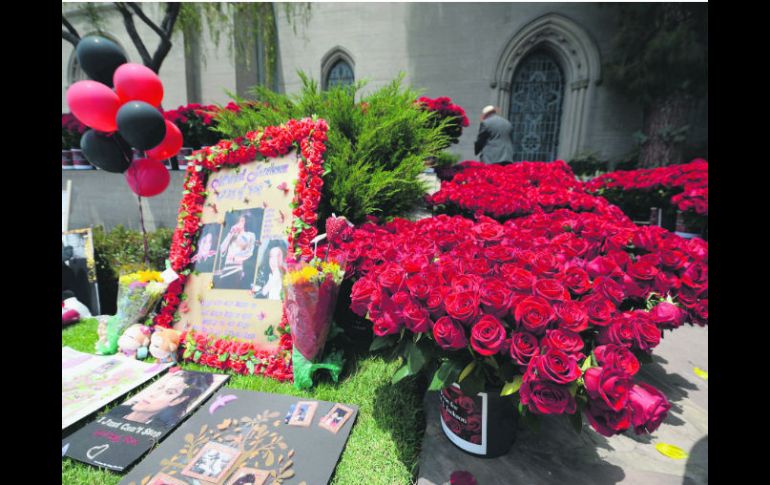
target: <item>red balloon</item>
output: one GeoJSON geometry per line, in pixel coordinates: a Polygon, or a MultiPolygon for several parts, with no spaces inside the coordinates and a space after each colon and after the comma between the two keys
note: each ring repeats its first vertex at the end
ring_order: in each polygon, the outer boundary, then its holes
{"type": "Polygon", "coordinates": [[[139,159],[133,161],[124,174],[127,182],[132,191],[140,196],[151,197],[160,194],[168,187],[170,180],[170,175],[163,163],[157,160],[147,159],[139,159]]]}
{"type": "Polygon", "coordinates": [[[113,76],[113,82],[116,92],[123,104],[129,101],[143,101],[156,107],[160,106],[164,93],[162,82],[155,72],[143,65],[134,63],[125,63],[118,67],[113,76]]]}
{"type": "Polygon", "coordinates": [[[179,152],[183,144],[183,137],[181,132],[175,124],[165,119],[166,131],[166,135],[162,142],[157,146],[147,151],[146,152],[147,157],[154,160],[164,160],[174,156],[179,152]]]}
{"type": "Polygon", "coordinates": [[[73,115],[88,127],[105,132],[113,132],[117,130],[116,115],[118,110],[122,104],[117,94],[104,84],[90,80],[82,80],[71,85],[66,94],[67,103],[73,115]]]}

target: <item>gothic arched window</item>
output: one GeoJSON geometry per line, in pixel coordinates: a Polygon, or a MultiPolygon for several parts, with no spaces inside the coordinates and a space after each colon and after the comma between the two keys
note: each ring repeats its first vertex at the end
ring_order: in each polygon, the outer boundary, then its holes
{"type": "Polygon", "coordinates": [[[509,119],[513,126],[514,155],[512,161],[552,161],[557,158],[559,135],[564,94],[564,76],[561,68],[550,54],[543,50],[537,50],[530,54],[518,65],[511,84],[509,119]]]}
{"type": "Polygon", "coordinates": [[[350,64],[346,61],[342,59],[338,59],[329,70],[326,77],[325,83],[326,89],[339,85],[344,86],[353,84],[355,80],[353,70],[350,64]]]}

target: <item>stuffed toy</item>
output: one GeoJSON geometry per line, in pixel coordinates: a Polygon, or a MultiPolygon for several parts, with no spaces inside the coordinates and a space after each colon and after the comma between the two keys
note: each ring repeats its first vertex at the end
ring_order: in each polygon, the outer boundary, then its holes
{"type": "Polygon", "coordinates": [[[129,326],[118,340],[118,345],[119,349],[125,356],[142,360],[147,357],[151,331],[150,327],[139,324],[134,324],[129,326]]]}
{"type": "Polygon", "coordinates": [[[181,332],[173,329],[163,328],[159,328],[151,335],[149,351],[151,355],[156,358],[162,363],[175,362],[180,341],[181,332]]]}
{"type": "Polygon", "coordinates": [[[80,321],[82,319],[91,317],[91,313],[86,306],[74,297],[70,297],[62,300],[62,326],[80,321]]]}

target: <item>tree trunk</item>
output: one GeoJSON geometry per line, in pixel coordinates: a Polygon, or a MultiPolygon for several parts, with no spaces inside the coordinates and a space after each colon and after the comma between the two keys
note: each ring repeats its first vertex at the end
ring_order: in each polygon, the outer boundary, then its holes
{"type": "Polygon", "coordinates": [[[646,138],[641,148],[639,167],[647,168],[682,163],[682,146],[686,138],[688,117],[693,105],[692,97],[685,93],[675,93],[665,97],[655,99],[644,112],[644,134],[646,138]]]}

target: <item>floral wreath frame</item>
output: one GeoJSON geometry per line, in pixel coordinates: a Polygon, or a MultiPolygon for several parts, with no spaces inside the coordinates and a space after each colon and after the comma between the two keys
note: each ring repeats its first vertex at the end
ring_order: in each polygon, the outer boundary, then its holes
{"type": "MultiPolygon", "coordinates": [[[[215,145],[198,150],[189,157],[183,193],[169,255],[169,266],[180,276],[166,290],[152,325],[169,328],[175,321],[174,316],[185,298],[183,289],[192,270],[191,260],[202,226],[201,217],[207,194],[205,188],[210,174],[224,168],[232,168],[258,160],[283,156],[296,149],[299,160],[299,174],[291,204],[293,217],[288,238],[289,254],[299,259],[312,258],[311,240],[317,236],[317,212],[323,186],[323,155],[326,149],[328,125],[325,120],[314,117],[300,120],[290,120],[284,124],[248,132],[245,136],[219,142],[215,145]]],[[[284,311],[279,329],[281,335],[277,352],[259,350],[250,342],[214,336],[192,330],[183,332],[178,351],[182,351],[182,359],[219,369],[229,369],[239,374],[268,376],[283,381],[293,380],[291,358],[292,340],[288,330],[288,322],[284,311]]]]}

